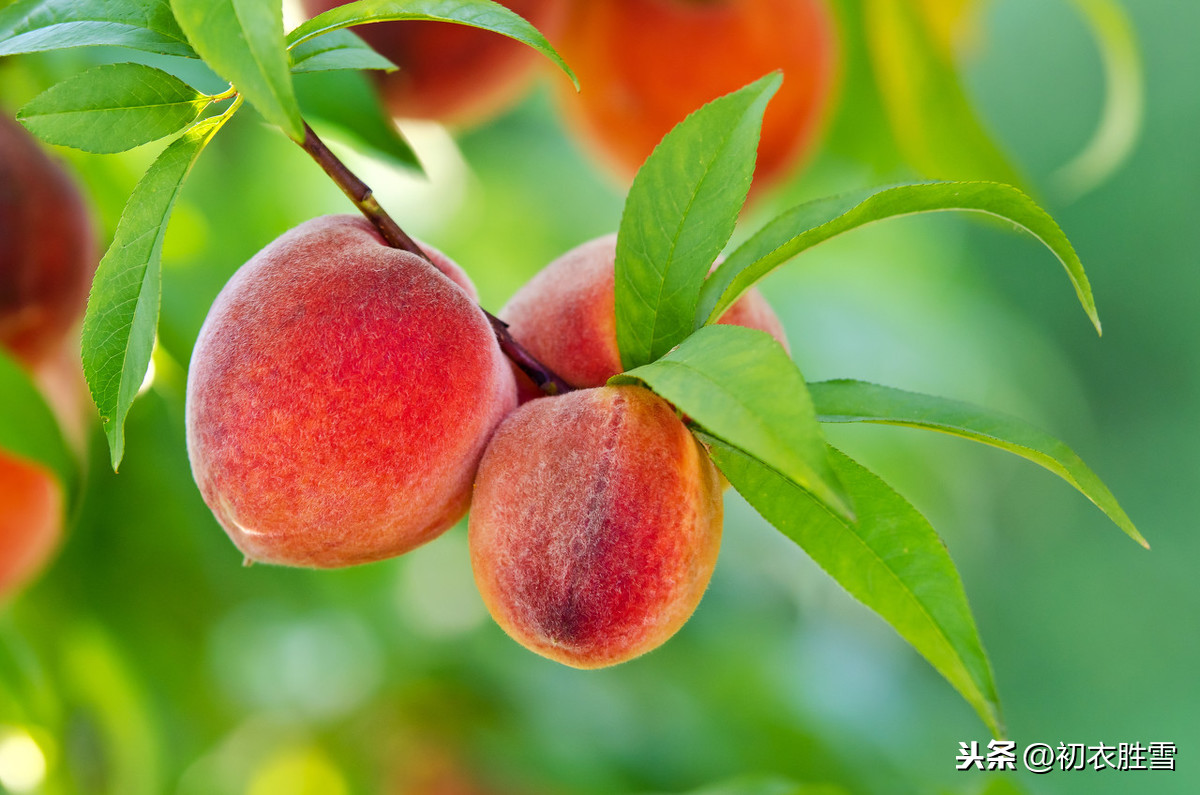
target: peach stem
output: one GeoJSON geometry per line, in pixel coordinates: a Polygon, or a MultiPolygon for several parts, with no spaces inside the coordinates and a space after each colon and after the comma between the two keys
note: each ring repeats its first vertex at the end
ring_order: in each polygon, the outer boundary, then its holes
{"type": "MultiPolygon", "coordinates": [[[[398,225],[376,200],[371,189],[328,149],[311,128],[305,123],[305,138],[300,144],[360,211],[375,227],[389,246],[407,251],[430,261],[428,254],[398,225]]],[[[490,323],[502,352],[544,392],[549,395],[563,394],[574,389],[551,370],[540,362],[514,340],[508,330],[508,324],[486,311],[482,310],[490,323]]]]}

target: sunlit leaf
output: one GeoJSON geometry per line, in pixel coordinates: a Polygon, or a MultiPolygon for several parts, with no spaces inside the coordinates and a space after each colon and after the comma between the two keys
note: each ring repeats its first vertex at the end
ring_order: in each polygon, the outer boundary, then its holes
{"type": "Polygon", "coordinates": [[[781,83],[780,73],[773,73],[739,90],[711,102],[689,115],[664,137],[637,174],[628,194],[618,233],[615,267],[615,304],[617,340],[623,366],[626,370],[658,359],[691,332],[698,291],[713,262],[730,239],[751,184],[762,119],[767,104],[781,83]]]}
{"type": "Polygon", "coordinates": [[[359,24],[401,20],[450,22],[489,30],[524,43],[550,59],[578,86],[578,82],[570,68],[539,31],[523,18],[504,7],[489,0],[359,0],[329,10],[303,23],[288,34],[287,43],[291,49],[317,36],[359,24]]]}
{"type": "Polygon", "coordinates": [[[63,487],[63,494],[73,493],[76,476],[76,466],[54,414],[30,376],[14,358],[0,348],[0,395],[4,396],[0,414],[0,450],[44,467],[53,473],[63,487]]]}
{"type": "Polygon", "coordinates": [[[176,133],[195,120],[210,101],[208,97],[172,75],[152,67],[135,63],[119,63],[96,67],[57,84],[33,99],[18,112],[17,118],[25,127],[45,141],[97,153],[119,152],[176,133]]]}
{"type": "Polygon", "coordinates": [[[298,141],[304,138],[303,124],[292,84],[289,59],[283,33],[282,7],[278,0],[170,0],[178,21],[192,45],[214,71],[234,85],[241,95],[270,122],[278,126],[291,138],[298,141]]]}
{"type": "Polygon", "coordinates": [[[0,10],[0,56],[92,45],[120,46],[160,54],[195,57],[195,53],[175,20],[168,0],[36,0],[20,0],[0,10]]]}
{"type": "Polygon", "coordinates": [[[395,71],[396,65],[378,53],[350,30],[337,30],[306,41],[289,51],[293,74],[337,70],[378,70],[395,71]]]}
{"type": "Polygon", "coordinates": [[[1010,222],[1042,242],[1062,263],[1083,307],[1098,333],[1101,328],[1088,278],[1074,248],[1054,219],[1023,192],[1008,185],[986,182],[941,182],[892,187],[875,192],[865,191],[815,200],[788,210],[763,227],[734,252],[705,280],[695,314],[695,326],[715,322],[738,298],[763,277],[798,254],[836,236],[874,222],[903,215],[954,210],[984,213],[1010,222]]]}
{"type": "Polygon", "coordinates": [[[836,380],[810,384],[809,388],[820,422],[867,422],[925,428],[981,442],[1019,455],[1042,466],[1064,479],[1092,501],[1126,533],[1141,545],[1149,546],[1107,487],[1066,444],[1022,420],[959,401],[925,395],[853,380],[836,380]]]}
{"type": "Polygon", "coordinates": [[[853,596],[881,616],[958,690],[996,736],[1004,736],[1000,708],[990,668],[958,573],[942,541],[924,517],[883,481],[838,451],[831,449],[833,468],[852,499],[859,517],[856,523],[843,521],[787,478],[746,453],[702,432],[698,437],[709,447],[713,460],[737,491],[769,522],[799,546],[853,596]]]}
{"type": "Polygon", "coordinates": [[[83,325],[83,367],[108,439],[112,464],[115,470],[124,455],[124,420],[146,373],[154,344],[160,305],[161,281],[161,250],[169,216],[184,182],[199,154],[229,116],[225,115],[201,121],[166,148],[141,179],[126,204],[112,244],[100,264],[94,280],[83,325]]]}
{"type": "Polygon", "coordinates": [[[661,359],[610,379],[610,383],[643,383],[674,406],[710,434],[740,448],[817,497],[830,510],[847,519],[854,515],[849,502],[830,466],[826,444],[802,375],[781,345],[764,332],[729,324],[702,328],[661,359]]]}

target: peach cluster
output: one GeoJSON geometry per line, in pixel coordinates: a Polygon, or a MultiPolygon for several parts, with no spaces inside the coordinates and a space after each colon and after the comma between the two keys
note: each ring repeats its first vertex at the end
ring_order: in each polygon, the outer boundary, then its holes
{"type": "MultiPolygon", "coordinates": [[[[33,138],[12,119],[0,115],[0,346],[28,370],[55,411],[70,440],[82,445],[84,411],[88,405],[78,358],[78,342],[71,333],[82,317],[91,276],[97,264],[89,215],[81,195],[69,175],[45,154],[33,138]]],[[[0,595],[10,594],[29,581],[44,567],[62,538],[64,521],[64,494],[56,478],[43,467],[0,450],[0,595]]]]}
{"type": "MultiPolygon", "coordinates": [[[[428,258],[388,246],[368,221],[352,216],[331,216],[304,223],[268,245],[237,272],[216,299],[199,335],[188,376],[186,416],[188,452],[200,494],[248,560],[296,566],[339,567],[396,556],[436,537],[470,511],[469,534],[472,565],[485,603],[503,629],[537,653],[576,667],[599,667],[630,659],[661,644],[683,624],[699,603],[715,564],[721,535],[722,479],[675,409],[644,387],[603,385],[622,369],[616,347],[614,309],[615,237],[600,238],[563,255],[516,295],[506,310],[514,338],[564,378],[573,391],[553,396],[529,394],[520,409],[514,373],[465,273],[444,255],[420,243],[428,258]]],[[[730,310],[725,320],[760,328],[783,340],[783,329],[761,296],[752,291],[730,310]]]]}

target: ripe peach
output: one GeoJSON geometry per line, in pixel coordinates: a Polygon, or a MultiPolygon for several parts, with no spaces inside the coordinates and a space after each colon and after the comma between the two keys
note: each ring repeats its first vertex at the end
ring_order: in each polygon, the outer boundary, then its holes
{"type": "Polygon", "coordinates": [[[61,488],[52,474],[40,466],[0,451],[0,595],[8,595],[26,584],[43,568],[60,541],[64,522],[64,502],[61,488]]]}
{"type": "Polygon", "coordinates": [[[669,404],[642,387],[620,386],[584,390],[530,402],[513,413],[496,432],[480,466],[469,527],[470,554],[477,585],[492,616],[511,637],[535,652],[573,667],[594,668],[620,663],[657,647],[682,626],[700,601],[716,561],[721,535],[722,501],[716,469],[669,404]]]}
{"type": "MultiPolygon", "coordinates": [[[[566,253],[545,268],[518,291],[501,311],[513,337],[535,357],[573,386],[582,388],[600,386],[623,370],[617,345],[615,310],[615,271],[616,235],[608,235],[585,243],[566,253]]],[[[731,306],[719,322],[765,330],[787,348],[786,334],[777,317],[758,291],[752,289],[731,306]]]]}
{"type": "Polygon", "coordinates": [[[0,115],[0,345],[31,367],[55,351],[83,312],[90,284],[97,262],[88,211],[74,182],[63,169],[46,155],[34,138],[10,118],[0,115]]]}
{"type": "MultiPolygon", "coordinates": [[[[461,125],[479,122],[495,114],[516,99],[532,78],[541,56],[527,46],[498,34],[452,23],[403,21],[367,24],[353,28],[367,43],[398,66],[399,71],[375,74],[386,104],[394,116],[429,119],[461,125]]],[[[544,34],[552,36],[559,28],[565,9],[563,0],[507,0],[501,4],[528,20],[544,34]]],[[[303,0],[304,9],[311,17],[345,3],[349,0],[303,0]]]]}
{"type": "Polygon", "coordinates": [[[588,140],[624,175],[632,176],[667,132],[696,108],[777,69],[783,69],[784,83],[766,110],[758,153],[757,182],[765,183],[785,176],[812,148],[833,87],[837,47],[835,27],[824,0],[605,0],[605,2],[574,2],[558,48],[579,77],[581,92],[560,92],[561,103],[588,140]]]}
{"type": "Polygon", "coordinates": [[[192,473],[208,506],[247,559],[287,565],[326,567],[350,565],[397,555],[434,538],[461,518],[467,509],[475,471],[489,436],[516,402],[512,373],[485,316],[467,294],[418,256],[388,247],[366,220],[352,216],[331,216],[308,221],[269,244],[236,273],[212,305],[193,352],[187,386],[186,427],[192,473]]]}

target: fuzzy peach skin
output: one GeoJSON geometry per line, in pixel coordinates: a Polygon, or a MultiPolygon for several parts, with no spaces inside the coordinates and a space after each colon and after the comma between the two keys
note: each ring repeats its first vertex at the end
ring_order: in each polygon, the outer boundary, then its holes
{"type": "MultiPolygon", "coordinates": [[[[483,121],[515,101],[533,78],[541,56],[531,48],[499,34],[453,23],[398,21],[357,26],[352,29],[371,46],[399,67],[398,72],[372,72],[391,114],[401,118],[421,118],[462,125],[483,121]]],[[[565,0],[507,0],[501,3],[553,39],[565,18],[565,0]]],[[[344,4],[350,0],[303,0],[303,8],[310,17],[344,4]]]]}
{"type": "Polygon", "coordinates": [[[346,566],[398,555],[436,537],[465,514],[477,465],[496,425],[515,407],[515,383],[487,319],[466,293],[420,257],[387,247],[366,220],[352,216],[328,216],[304,223],[272,242],[237,272],[214,302],[196,343],[188,375],[186,413],[187,442],[193,475],[208,506],[248,560],[316,568],[346,566]]]}
{"type": "Polygon", "coordinates": [[[27,583],[42,570],[59,544],[64,523],[64,502],[60,486],[51,473],[39,466],[0,451],[0,597],[8,596],[27,583]]]}
{"type": "Polygon", "coordinates": [[[831,99],[837,64],[837,32],[826,0],[582,0],[572,3],[565,30],[555,44],[579,77],[582,91],[559,90],[560,104],[587,140],[623,175],[631,178],[667,132],[696,108],[776,70],[782,70],[785,80],[765,112],[758,154],[755,185],[782,179],[812,150],[831,99]]]}
{"type": "Polygon", "coordinates": [[[0,114],[0,345],[31,367],[54,354],[83,312],[92,277],[98,262],[88,210],[74,182],[60,166],[48,157],[32,136],[11,119],[0,114]]]}
{"type": "Polygon", "coordinates": [[[492,616],[509,635],[534,652],[576,668],[598,668],[629,660],[662,644],[683,625],[700,601],[715,565],[721,536],[722,500],[716,469],[669,404],[642,387],[620,386],[584,390],[529,402],[512,414],[495,434],[480,466],[469,526],[470,555],[477,585],[492,616]]]}
{"type": "MultiPolygon", "coordinates": [[[[600,386],[623,370],[617,344],[615,309],[615,274],[616,234],[610,234],[585,243],[567,252],[551,263],[519,290],[501,311],[500,315],[508,324],[512,336],[536,358],[573,386],[580,388],[600,386]]],[[[787,349],[786,333],[771,307],[756,289],[751,289],[731,306],[719,322],[757,329],[769,333],[787,349]]]]}

